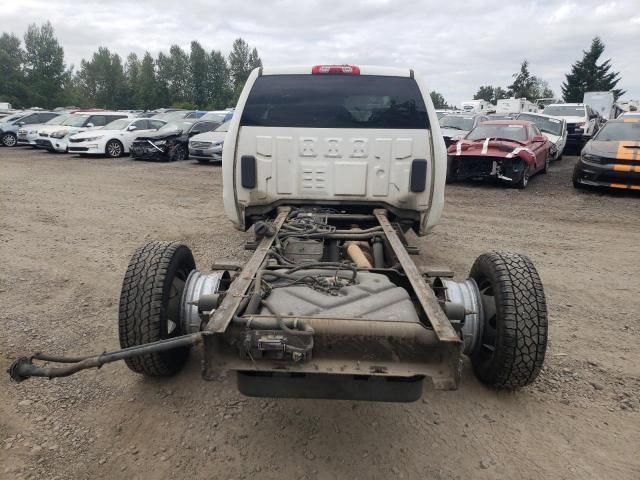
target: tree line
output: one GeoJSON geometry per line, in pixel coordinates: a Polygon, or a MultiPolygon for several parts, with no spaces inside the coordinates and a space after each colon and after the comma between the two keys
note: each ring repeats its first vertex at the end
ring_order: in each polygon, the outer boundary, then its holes
{"type": "MultiPolygon", "coordinates": [[[[250,47],[241,37],[235,40],[227,57],[219,50],[206,51],[198,41],[192,41],[188,52],[178,45],[172,45],[167,53],[161,51],[155,58],[147,51],[140,59],[136,53],[130,53],[124,60],[106,47],[99,47],[89,60],[82,60],[78,70],[65,64],[63,47],[59,44],[51,23],[39,25],[33,24],[29,26],[22,40],[13,34],[3,33],[0,37],[0,101],[9,101],[15,108],[37,106],[47,108],[63,106],[95,107],[113,109],[152,109],[160,107],[219,109],[234,105],[251,70],[262,65],[257,49],[250,47]]],[[[606,45],[596,36],[582,58],[573,64],[562,86],[563,99],[567,102],[581,102],[586,91],[613,91],[616,99],[626,92],[617,87],[621,76],[612,70],[611,59],[599,62],[606,45]]],[[[526,98],[531,101],[555,96],[546,81],[530,72],[529,63],[525,58],[508,87],[485,85],[479,87],[473,98],[495,103],[502,98],[526,98]]],[[[453,108],[438,91],[432,91],[431,97],[436,108],[453,108]]]]}
{"type": "MultiPolygon", "coordinates": [[[[600,58],[604,52],[605,46],[601,39],[596,36],[592,41],[589,50],[584,51],[581,59],[572,64],[570,72],[565,75],[565,80],[561,87],[563,100],[568,103],[579,103],[583,101],[584,92],[592,91],[613,91],[616,100],[626,92],[617,87],[620,80],[620,73],[611,71],[612,67],[610,59],[600,63],[600,58]]],[[[488,85],[480,86],[472,99],[484,100],[494,104],[501,99],[514,97],[519,98],[526,98],[532,102],[540,98],[552,98],[556,96],[549,87],[548,82],[530,72],[529,63],[526,59],[520,64],[520,70],[512,75],[512,84],[505,88],[498,86],[488,85]]],[[[442,95],[437,92],[430,92],[436,108],[450,108],[442,95]]]]}
{"type": "Polygon", "coordinates": [[[8,101],[15,107],[27,108],[34,106],[49,108],[64,106],[93,107],[111,109],[154,109],[160,107],[219,109],[234,105],[251,71],[262,64],[257,49],[250,47],[241,37],[234,41],[230,53],[226,56],[219,50],[208,51],[197,41],[192,41],[188,52],[178,45],[172,45],[168,52],[160,52],[155,58],[147,51],[140,59],[136,53],[130,53],[124,60],[106,47],[99,47],[89,60],[82,59],[78,70],[65,64],[63,47],[59,43],[51,24],[47,22],[42,25],[30,24],[22,40],[13,34],[3,33],[0,37],[0,101],[8,101]]]}

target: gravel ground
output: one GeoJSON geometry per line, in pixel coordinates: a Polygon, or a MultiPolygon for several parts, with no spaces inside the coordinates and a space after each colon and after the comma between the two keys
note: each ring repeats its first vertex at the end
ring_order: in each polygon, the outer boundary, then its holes
{"type": "MultiPolygon", "coordinates": [[[[214,383],[201,381],[197,353],[182,374],[167,380],[148,380],[131,373],[122,362],[54,381],[36,379],[16,386],[4,375],[0,382],[0,478],[68,479],[137,478],[249,479],[417,478],[640,479],[640,353],[639,196],[573,190],[569,180],[575,157],[565,157],[544,176],[535,177],[525,192],[488,185],[453,185],[447,187],[447,201],[442,221],[430,237],[415,240],[422,250],[418,263],[448,265],[464,278],[475,257],[486,250],[503,249],[527,253],[540,270],[549,303],[550,343],[544,370],[535,384],[516,393],[498,392],[479,385],[466,364],[461,388],[454,392],[425,391],[424,400],[411,404],[358,403],[343,401],[260,400],[242,397],[236,392],[233,375],[214,383]]],[[[4,371],[14,357],[39,350],[77,354],[117,348],[116,320],[119,291],[129,257],[136,246],[150,239],[183,240],[193,249],[198,265],[204,269],[216,258],[247,258],[241,246],[247,235],[234,230],[222,214],[220,166],[203,166],[190,162],[164,164],[56,155],[19,148],[0,150],[0,368],[4,371]]]]}

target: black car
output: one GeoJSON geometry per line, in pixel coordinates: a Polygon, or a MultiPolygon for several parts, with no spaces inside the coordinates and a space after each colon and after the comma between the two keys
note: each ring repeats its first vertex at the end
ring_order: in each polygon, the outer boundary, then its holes
{"type": "Polygon", "coordinates": [[[198,121],[189,119],[169,122],[154,133],[136,138],[132,144],[130,150],[131,157],[135,159],[158,160],[172,161],[177,160],[183,160],[188,158],[188,139],[194,135],[210,131],[216,128],[220,122],[208,121],[198,121]]]}
{"type": "Polygon", "coordinates": [[[640,191],[640,119],[625,118],[609,120],[584,147],[578,161],[575,165],[572,180],[575,188],[599,187],[606,187],[616,189],[640,191]]]}

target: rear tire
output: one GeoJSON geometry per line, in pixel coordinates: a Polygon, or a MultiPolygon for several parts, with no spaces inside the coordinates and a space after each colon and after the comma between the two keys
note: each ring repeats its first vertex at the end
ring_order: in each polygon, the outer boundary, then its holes
{"type": "MultiPolygon", "coordinates": [[[[190,272],[196,268],[192,253],[187,246],[176,243],[154,241],[146,244],[135,251],[130,261],[123,283],[119,308],[119,332],[120,344],[122,348],[140,345],[182,335],[180,316],[180,303],[185,283],[190,272]]],[[[124,361],[132,371],[151,377],[160,377],[173,375],[183,367],[188,358],[190,348],[185,347],[129,358],[124,361]]]]}
{"type": "Polygon", "coordinates": [[[470,355],[474,372],[481,382],[493,387],[511,389],[522,387],[532,383],[538,375],[543,365],[547,344],[548,324],[545,294],[538,273],[530,260],[525,256],[513,253],[501,252],[485,253],[477,258],[471,269],[470,277],[477,283],[483,306],[482,338],[475,350],[470,355]]]}

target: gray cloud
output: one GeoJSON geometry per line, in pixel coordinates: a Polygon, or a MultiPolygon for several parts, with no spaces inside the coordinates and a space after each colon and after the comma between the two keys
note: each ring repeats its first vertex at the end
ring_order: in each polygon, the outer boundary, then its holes
{"type": "Polygon", "coordinates": [[[124,1],[20,0],[3,5],[0,31],[11,31],[21,36],[29,23],[51,21],[65,50],[67,63],[78,66],[82,58],[89,58],[99,45],[106,46],[124,56],[133,51],[141,55],[147,49],[155,56],[175,42],[187,49],[191,40],[196,39],[207,49],[219,49],[227,53],[234,39],[240,36],[258,48],[264,63],[270,65],[332,63],[376,64],[412,67],[426,78],[431,88],[439,91],[451,102],[458,103],[472,97],[478,86],[489,84],[507,86],[523,58],[529,59],[532,72],[548,81],[556,94],[570,66],[589,45],[593,36],[600,35],[607,47],[605,53],[622,76],[621,86],[628,91],[626,98],[640,98],[640,65],[638,61],[638,46],[640,42],[640,10],[637,0],[604,1],[600,0],[562,1],[551,0],[521,1],[488,0],[480,1],[390,0],[348,1],[244,0],[237,2],[194,0],[183,1],[153,0],[124,1]]]}

